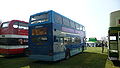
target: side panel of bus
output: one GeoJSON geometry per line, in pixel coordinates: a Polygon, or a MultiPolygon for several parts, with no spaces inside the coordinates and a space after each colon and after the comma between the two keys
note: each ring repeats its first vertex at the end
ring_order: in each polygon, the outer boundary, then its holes
{"type": "Polygon", "coordinates": [[[64,37],[60,35],[63,35],[61,34],[61,30],[59,29],[61,29],[61,25],[59,24],[53,23],[53,34],[54,38],[53,47],[53,51],[54,55],[53,58],[56,62],[56,60],[60,60],[64,58],[65,58],[65,50],[64,41],[64,37]]]}
{"type": "Polygon", "coordinates": [[[63,25],[63,22],[66,22],[65,20],[69,20],[67,21],[70,25],[69,19],[66,18],[62,16],[61,15],[54,12],[53,17],[53,32],[54,42],[53,46],[54,58],[53,56],[54,60],[60,60],[64,58],[68,58],[66,57],[67,55],[72,56],[81,52],[84,50],[85,40],[84,42],[85,32],[84,31],[80,31],[76,30],[73,28],[70,27],[72,26],[67,26],[63,25]],[[75,41],[76,40],[73,41],[72,39],[76,39],[74,38],[79,38],[79,40],[80,38],[79,43],[75,43],[75,41]],[[70,42],[66,44],[66,42],[68,38],[71,39],[71,41],[68,41],[70,42]],[[63,20],[63,18],[65,18],[64,21],[63,20]]]}

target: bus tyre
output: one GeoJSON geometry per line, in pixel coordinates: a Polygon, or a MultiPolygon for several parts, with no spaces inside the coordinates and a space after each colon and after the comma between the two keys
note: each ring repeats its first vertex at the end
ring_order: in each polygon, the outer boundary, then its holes
{"type": "Polygon", "coordinates": [[[70,57],[70,49],[66,49],[65,55],[65,59],[69,59],[70,57]]]}
{"type": "Polygon", "coordinates": [[[30,54],[30,51],[27,47],[24,51],[24,55],[27,56],[31,55],[30,54]]]}

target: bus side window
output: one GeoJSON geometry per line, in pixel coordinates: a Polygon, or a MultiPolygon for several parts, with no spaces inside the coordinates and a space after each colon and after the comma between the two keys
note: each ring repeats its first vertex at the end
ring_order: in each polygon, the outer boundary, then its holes
{"type": "Polygon", "coordinates": [[[72,43],[75,43],[75,39],[76,38],[72,37],[72,43]]]}
{"type": "Polygon", "coordinates": [[[68,40],[68,38],[66,37],[64,37],[64,44],[67,44],[68,40]]]}
{"type": "Polygon", "coordinates": [[[70,37],[64,37],[64,44],[70,44],[72,42],[72,38],[70,37]]]}
{"type": "Polygon", "coordinates": [[[63,38],[60,38],[60,42],[63,43],[63,38]]]}
{"type": "Polygon", "coordinates": [[[65,44],[64,43],[64,40],[61,36],[60,41],[61,45],[65,44]]]}
{"type": "Polygon", "coordinates": [[[75,43],[81,43],[81,39],[78,37],[75,38],[75,43]]]}
{"type": "Polygon", "coordinates": [[[110,41],[115,41],[116,39],[117,41],[116,36],[110,36],[110,41]]]}
{"type": "Polygon", "coordinates": [[[59,42],[59,38],[55,36],[54,37],[54,42],[59,42]]]}

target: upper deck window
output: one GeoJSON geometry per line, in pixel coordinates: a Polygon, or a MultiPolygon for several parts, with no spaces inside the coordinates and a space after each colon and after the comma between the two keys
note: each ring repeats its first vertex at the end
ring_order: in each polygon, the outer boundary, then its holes
{"type": "Polygon", "coordinates": [[[80,30],[83,30],[83,26],[80,26],[80,30]]]}
{"type": "Polygon", "coordinates": [[[15,22],[13,25],[14,28],[24,29],[28,29],[28,23],[19,22],[15,22]]]}
{"type": "Polygon", "coordinates": [[[85,27],[83,27],[83,31],[85,31],[85,27]]]}
{"type": "Polygon", "coordinates": [[[2,23],[1,27],[3,28],[7,28],[9,25],[9,23],[7,22],[3,22],[5,23],[2,23]]]}
{"type": "Polygon", "coordinates": [[[37,23],[41,23],[47,21],[48,21],[48,13],[45,14],[33,16],[31,18],[31,24],[37,23]]]}
{"type": "Polygon", "coordinates": [[[72,28],[75,28],[75,23],[72,21],[70,21],[70,24],[72,28]]]}
{"type": "Polygon", "coordinates": [[[67,26],[70,26],[69,19],[68,19],[64,17],[63,18],[63,24],[67,26]]]}
{"type": "Polygon", "coordinates": [[[61,16],[57,14],[55,14],[55,18],[53,19],[55,19],[55,23],[63,24],[62,23],[62,16],[61,16]]]}
{"type": "Polygon", "coordinates": [[[80,25],[78,24],[76,24],[76,29],[80,30],[80,25]]]}

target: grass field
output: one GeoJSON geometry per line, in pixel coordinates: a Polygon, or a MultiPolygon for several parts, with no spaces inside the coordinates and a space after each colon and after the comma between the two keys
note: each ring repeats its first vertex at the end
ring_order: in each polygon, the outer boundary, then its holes
{"type": "MultiPolygon", "coordinates": [[[[112,61],[108,60],[107,59],[107,51],[106,49],[104,53],[101,53],[101,48],[99,47],[90,47],[88,48],[87,49],[83,54],[79,54],[71,57],[70,59],[66,60],[62,60],[57,62],[51,63],[51,62],[35,61],[30,59],[26,57],[21,57],[5,58],[0,58],[0,68],[120,68],[119,66],[115,64],[115,66],[112,61]]],[[[115,62],[118,63],[120,62],[115,62]]]]}

